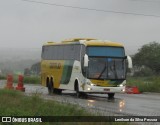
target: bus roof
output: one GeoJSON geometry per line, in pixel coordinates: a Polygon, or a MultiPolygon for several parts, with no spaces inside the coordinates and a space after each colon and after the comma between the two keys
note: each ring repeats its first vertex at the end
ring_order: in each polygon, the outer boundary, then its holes
{"type": "Polygon", "coordinates": [[[44,46],[53,45],[57,45],[72,44],[82,44],[86,46],[110,46],[123,47],[123,44],[117,42],[113,42],[108,40],[101,40],[89,38],[76,38],[72,39],[68,39],[61,42],[49,42],[45,44],[44,45],[44,46]]]}

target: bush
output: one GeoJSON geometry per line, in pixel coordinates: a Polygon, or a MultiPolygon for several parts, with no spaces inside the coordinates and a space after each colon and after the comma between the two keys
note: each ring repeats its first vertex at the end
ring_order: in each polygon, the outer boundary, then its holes
{"type": "Polygon", "coordinates": [[[5,80],[7,78],[5,76],[1,75],[0,76],[0,80],[5,80]]]}
{"type": "Polygon", "coordinates": [[[158,76],[151,76],[149,77],[128,77],[127,80],[127,86],[137,86],[139,88],[140,92],[159,92],[160,94],[160,77],[158,76]]]}
{"type": "Polygon", "coordinates": [[[38,84],[40,84],[40,77],[38,76],[25,76],[24,79],[24,83],[38,84]]]}
{"type": "MultiPolygon", "coordinates": [[[[31,84],[40,84],[40,76],[24,76],[24,80],[22,81],[26,84],[28,83],[31,84]]],[[[18,83],[18,76],[16,75],[14,75],[14,82],[17,83],[18,83]]]]}
{"type": "Polygon", "coordinates": [[[134,73],[134,76],[143,77],[149,76],[153,76],[155,74],[150,68],[146,67],[144,68],[143,68],[139,71],[134,73]]]}

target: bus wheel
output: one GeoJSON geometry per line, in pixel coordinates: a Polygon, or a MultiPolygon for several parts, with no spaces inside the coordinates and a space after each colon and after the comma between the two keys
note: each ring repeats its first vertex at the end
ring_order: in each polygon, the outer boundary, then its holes
{"type": "Polygon", "coordinates": [[[81,95],[80,91],[79,93],[79,88],[77,83],[75,87],[76,92],[76,96],[78,99],[81,95]]]}
{"type": "Polygon", "coordinates": [[[62,93],[62,89],[54,89],[54,93],[55,93],[59,95],[62,93]]]}
{"type": "Polygon", "coordinates": [[[53,81],[50,81],[48,84],[48,92],[49,94],[53,94],[54,92],[54,86],[53,81]]]}
{"type": "Polygon", "coordinates": [[[58,94],[62,94],[62,89],[58,89],[58,94]]]}
{"type": "Polygon", "coordinates": [[[81,93],[82,98],[87,99],[88,97],[87,93],[83,93],[85,92],[81,93]]]}
{"type": "Polygon", "coordinates": [[[114,99],[114,97],[115,93],[108,93],[108,99],[114,99]]]}

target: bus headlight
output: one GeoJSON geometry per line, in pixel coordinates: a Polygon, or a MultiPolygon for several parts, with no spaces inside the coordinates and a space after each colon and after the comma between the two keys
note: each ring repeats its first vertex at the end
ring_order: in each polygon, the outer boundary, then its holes
{"type": "Polygon", "coordinates": [[[121,87],[123,87],[127,84],[123,83],[119,85],[116,86],[121,87]]]}
{"type": "Polygon", "coordinates": [[[88,91],[92,90],[90,89],[92,88],[88,88],[88,91]]]}
{"type": "Polygon", "coordinates": [[[119,87],[123,87],[125,85],[121,84],[120,83],[119,87]]]}
{"type": "Polygon", "coordinates": [[[95,85],[91,83],[90,85],[93,86],[95,85]]]}

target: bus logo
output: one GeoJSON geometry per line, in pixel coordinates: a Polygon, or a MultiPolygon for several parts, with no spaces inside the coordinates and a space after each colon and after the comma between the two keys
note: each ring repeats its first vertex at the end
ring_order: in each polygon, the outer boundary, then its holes
{"type": "Polygon", "coordinates": [[[50,66],[48,66],[52,69],[60,69],[61,67],[61,63],[50,63],[50,66]]]}
{"type": "Polygon", "coordinates": [[[2,117],[2,122],[11,122],[11,117],[2,117]]]}

